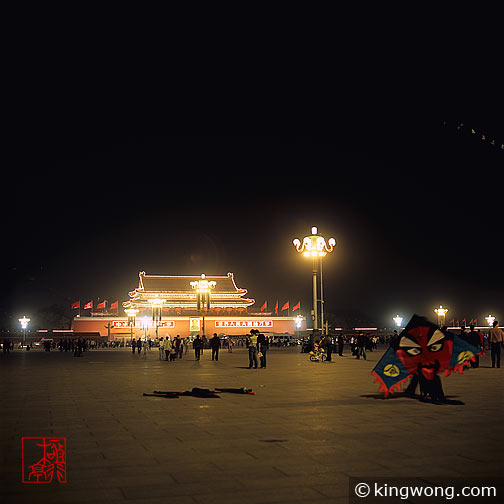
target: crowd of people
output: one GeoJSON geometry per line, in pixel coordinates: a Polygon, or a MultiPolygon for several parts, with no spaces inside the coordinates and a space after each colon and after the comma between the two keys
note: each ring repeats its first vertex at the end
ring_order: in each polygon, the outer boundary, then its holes
{"type": "Polygon", "coordinates": [[[337,352],[339,356],[344,356],[345,345],[349,345],[351,355],[358,359],[362,358],[367,360],[367,353],[377,349],[379,343],[388,343],[393,336],[373,336],[363,333],[352,335],[346,335],[342,333],[334,334],[329,334],[325,335],[319,334],[311,335],[308,339],[301,342],[301,353],[308,353],[315,350],[323,349],[326,355],[326,361],[332,361],[332,354],[337,352]]]}
{"type": "MultiPolygon", "coordinates": [[[[141,338],[108,342],[81,338],[61,340],[57,342],[53,340],[44,340],[38,343],[48,352],[56,348],[61,352],[73,352],[75,357],[80,357],[84,351],[100,348],[118,348],[131,347],[132,354],[139,354],[155,347],[159,348],[159,359],[172,362],[188,354],[191,345],[194,351],[195,360],[199,361],[205,349],[211,349],[211,360],[219,361],[219,351],[223,347],[232,352],[234,346],[248,348],[249,368],[266,368],[266,356],[270,346],[282,346],[299,345],[303,354],[323,349],[327,361],[331,361],[334,352],[343,357],[346,346],[350,351],[350,355],[358,359],[367,359],[367,353],[378,349],[378,344],[388,344],[393,339],[398,337],[397,331],[388,335],[373,335],[362,333],[348,335],[341,333],[324,335],[320,333],[312,334],[305,339],[277,335],[273,336],[264,335],[256,329],[252,329],[249,334],[232,338],[214,333],[211,338],[198,335],[188,338],[166,336],[156,340],[150,339],[145,340],[141,338]]],[[[501,350],[504,346],[504,333],[499,327],[499,322],[495,320],[487,335],[471,326],[468,330],[463,326],[458,335],[477,348],[491,351],[492,367],[500,367],[501,350]]],[[[4,354],[14,350],[14,342],[5,339],[0,343],[4,354]]],[[[479,366],[479,357],[470,365],[474,368],[479,366]]],[[[28,351],[34,344],[30,343],[26,346],[28,351]]]]}

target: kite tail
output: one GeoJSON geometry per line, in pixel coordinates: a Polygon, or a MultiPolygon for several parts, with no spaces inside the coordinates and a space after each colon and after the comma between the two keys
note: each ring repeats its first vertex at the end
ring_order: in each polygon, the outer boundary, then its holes
{"type": "Polygon", "coordinates": [[[379,393],[382,392],[384,393],[384,397],[386,398],[394,393],[394,388],[398,392],[402,391],[401,390],[402,383],[407,381],[412,375],[409,375],[405,378],[393,384],[392,386],[388,387],[387,386],[379,375],[374,370],[370,373],[375,377],[374,383],[380,383],[380,386],[378,390],[379,393]]]}
{"type": "Polygon", "coordinates": [[[483,356],[485,355],[483,351],[480,351],[469,359],[466,360],[461,363],[456,364],[453,368],[446,369],[443,374],[444,377],[446,377],[453,373],[457,372],[462,375],[463,373],[464,368],[469,366],[471,362],[475,362],[477,356],[483,356]]]}

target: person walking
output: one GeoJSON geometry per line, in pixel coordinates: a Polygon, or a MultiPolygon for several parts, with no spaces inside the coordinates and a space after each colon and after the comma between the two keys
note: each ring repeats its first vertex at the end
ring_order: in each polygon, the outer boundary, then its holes
{"type": "Polygon", "coordinates": [[[255,370],[258,368],[257,345],[258,335],[259,331],[255,329],[250,329],[250,336],[248,336],[248,340],[249,362],[249,368],[250,370],[253,366],[255,370]]]}
{"type": "Polygon", "coordinates": [[[139,338],[138,337],[137,344],[137,349],[139,355],[141,353],[142,345],[142,340],[139,338]]]}
{"type": "Polygon", "coordinates": [[[193,343],[193,348],[195,352],[195,360],[198,361],[200,360],[201,351],[203,347],[203,342],[198,333],[193,343]]]}
{"type": "Polygon", "coordinates": [[[501,347],[504,346],[504,332],[499,327],[499,323],[497,319],[493,323],[493,327],[489,330],[488,339],[490,346],[491,354],[492,368],[500,368],[500,363],[501,347]]]}
{"type": "Polygon", "coordinates": [[[134,339],[132,339],[131,344],[132,349],[132,353],[135,354],[136,346],[136,340],[134,339]]]}
{"type": "Polygon", "coordinates": [[[259,358],[260,366],[260,368],[266,368],[266,355],[269,348],[269,341],[267,337],[266,338],[264,334],[260,333],[257,337],[257,350],[259,358]]]}
{"type": "Polygon", "coordinates": [[[217,334],[218,333],[214,333],[212,338],[210,340],[210,345],[212,352],[212,360],[218,361],[219,351],[221,347],[221,343],[220,339],[217,334]]]}

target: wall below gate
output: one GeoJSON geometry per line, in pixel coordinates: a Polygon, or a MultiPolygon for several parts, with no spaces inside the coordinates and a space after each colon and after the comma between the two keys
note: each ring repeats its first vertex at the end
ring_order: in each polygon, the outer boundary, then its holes
{"type": "MultiPolygon", "coordinates": [[[[262,332],[273,333],[286,333],[293,334],[297,330],[306,330],[306,322],[304,318],[300,319],[293,317],[212,317],[205,317],[205,335],[211,337],[213,333],[229,335],[244,335],[249,333],[251,329],[257,329],[262,332]],[[300,323],[300,327],[296,327],[296,323],[300,323]]],[[[108,336],[107,327],[110,323],[110,340],[130,339],[131,331],[126,317],[75,317],[72,322],[72,329],[76,332],[98,332],[103,336],[108,336]]],[[[196,332],[202,333],[202,319],[197,317],[184,317],[172,317],[161,320],[158,329],[158,338],[167,336],[174,337],[178,334],[182,337],[187,337],[196,332]]],[[[136,338],[145,336],[141,318],[136,320],[136,325],[133,329],[133,336],[136,338]]],[[[149,338],[156,339],[156,331],[153,320],[148,318],[146,331],[149,338]]]]}

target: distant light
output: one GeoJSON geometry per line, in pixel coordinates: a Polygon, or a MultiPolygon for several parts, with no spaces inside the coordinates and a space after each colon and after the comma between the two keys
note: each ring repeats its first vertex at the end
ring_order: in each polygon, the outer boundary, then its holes
{"type": "Polygon", "coordinates": [[[494,320],[495,322],[495,317],[489,314],[485,319],[490,327],[493,326],[494,320]]]}
{"type": "Polygon", "coordinates": [[[23,318],[19,319],[18,319],[21,324],[22,329],[26,329],[28,326],[29,321],[30,323],[30,319],[23,316],[23,318]]]}
{"type": "Polygon", "coordinates": [[[316,228],[315,226],[311,228],[312,235],[317,235],[318,231],[317,226],[316,228]]]}
{"type": "Polygon", "coordinates": [[[354,327],[353,330],[360,330],[365,331],[363,330],[369,331],[373,331],[379,329],[376,327],[354,327]]]}
{"type": "Polygon", "coordinates": [[[397,327],[401,327],[403,319],[403,318],[398,315],[396,315],[393,319],[397,327]]]}

